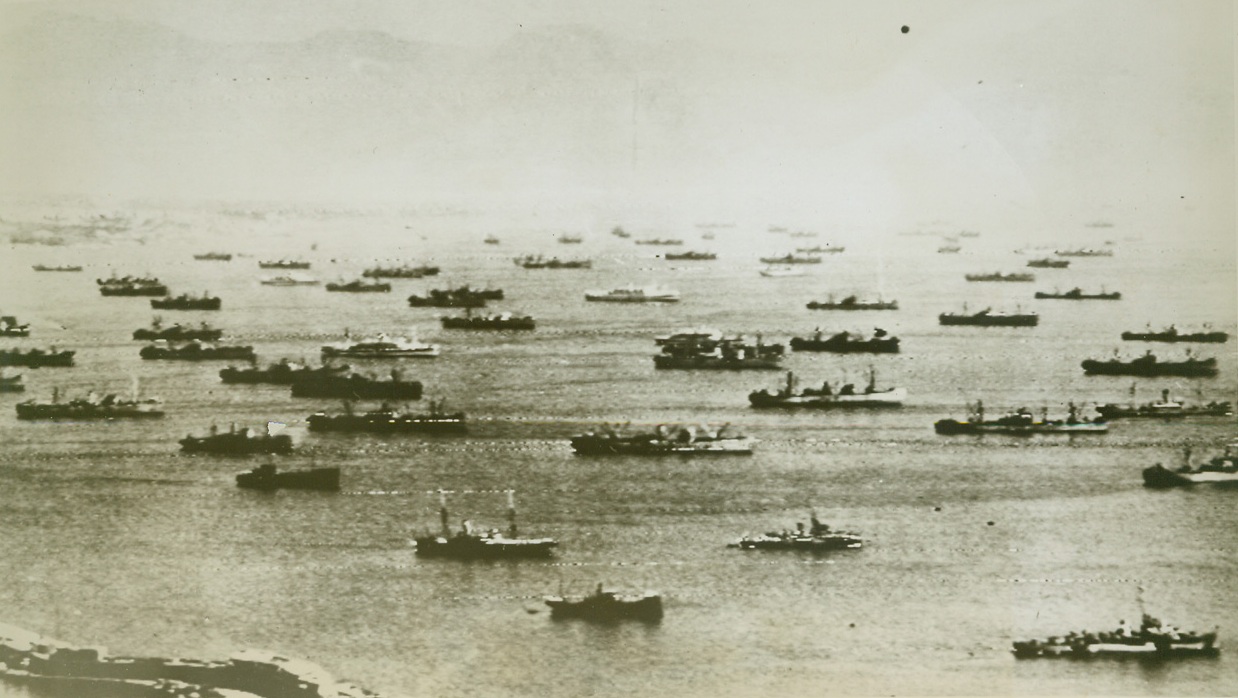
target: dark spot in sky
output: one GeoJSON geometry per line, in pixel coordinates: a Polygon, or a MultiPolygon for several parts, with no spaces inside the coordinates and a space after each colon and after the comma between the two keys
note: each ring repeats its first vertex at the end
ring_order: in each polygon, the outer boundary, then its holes
{"type": "Polygon", "coordinates": [[[910,29],[908,25],[903,25],[901,28],[901,32],[905,34],[909,33],[910,29]]]}

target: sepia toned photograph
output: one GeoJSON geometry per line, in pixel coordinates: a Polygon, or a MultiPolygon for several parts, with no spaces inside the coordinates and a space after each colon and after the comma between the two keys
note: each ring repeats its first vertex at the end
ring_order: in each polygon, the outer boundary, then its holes
{"type": "Polygon", "coordinates": [[[16,698],[792,698],[816,696],[1237,695],[1238,571],[1238,184],[1235,173],[1235,3],[1221,0],[853,1],[304,0],[0,0],[0,670],[0,696],[16,698]]]}

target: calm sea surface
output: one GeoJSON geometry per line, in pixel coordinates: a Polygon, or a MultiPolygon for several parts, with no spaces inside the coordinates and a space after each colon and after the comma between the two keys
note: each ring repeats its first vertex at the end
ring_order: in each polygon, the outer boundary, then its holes
{"type": "MultiPolygon", "coordinates": [[[[1115,257],[1075,258],[1068,270],[1036,269],[1036,283],[966,283],[964,273],[1025,270],[1019,241],[964,237],[961,255],[938,255],[936,236],[804,238],[724,227],[703,243],[697,230],[666,234],[720,254],[714,262],[666,262],[662,249],[595,233],[581,245],[557,245],[550,232],[443,227],[424,234],[367,218],[298,225],[218,216],[133,244],[6,247],[0,266],[0,310],[33,324],[32,337],[3,344],[77,349],[76,368],[25,370],[26,395],[0,395],[0,619],[73,643],[107,646],[113,653],[221,658],[241,648],[261,647],[308,659],[387,696],[724,696],[854,694],[1019,694],[1232,695],[1238,692],[1238,649],[1213,660],[1174,663],[1014,661],[1011,639],[1108,628],[1145,610],[1188,629],[1220,626],[1223,646],[1238,634],[1238,511],[1232,490],[1150,491],[1141,486],[1140,469],[1158,461],[1178,463],[1184,443],[1209,458],[1238,436],[1234,420],[1117,422],[1105,436],[944,437],[933,434],[935,419],[966,416],[965,403],[982,398],[990,414],[1023,407],[1064,415],[1067,403],[1130,402],[1133,378],[1084,376],[1079,361],[1152,348],[1163,358],[1181,358],[1187,346],[1120,342],[1120,332],[1175,323],[1238,332],[1238,276],[1231,250],[1173,248],[1121,229],[1079,229],[1077,247],[1116,241],[1115,257]],[[318,357],[319,345],[352,334],[411,331],[443,347],[441,359],[403,362],[406,373],[470,418],[467,438],[308,434],[304,418],[336,402],[290,398],[284,386],[223,386],[217,373],[227,362],[142,362],[130,334],[154,316],[145,298],[102,298],[93,280],[113,273],[161,276],[175,293],[209,291],[224,298],[222,312],[162,312],[165,321],[210,321],[269,360],[318,357]],[[906,386],[910,403],[896,411],[813,413],[750,410],[746,395],[784,380],[780,372],[654,371],[654,336],[701,324],[781,342],[813,331],[886,329],[903,340],[899,355],[792,354],[785,365],[808,383],[862,381],[871,366],[881,386],[906,386]],[[235,488],[233,475],[263,460],[180,455],[176,439],[230,423],[258,428],[270,419],[288,424],[298,451],[277,461],[284,468],[339,465],[343,493],[258,493],[235,488]],[[760,440],[754,456],[708,459],[573,456],[566,439],[601,422],[728,424],[760,440]],[[522,533],[561,540],[554,560],[484,563],[416,559],[408,541],[437,524],[437,488],[449,489],[452,519],[503,526],[507,488],[516,490],[522,533]],[[164,420],[89,424],[18,423],[10,405],[24,399],[130,390],[136,377],[142,393],[165,400],[164,420]],[[258,258],[304,256],[322,282],[354,278],[374,260],[435,261],[442,276],[394,282],[394,293],[357,295],[259,285],[258,258]],[[547,593],[588,591],[598,583],[665,594],[666,617],[659,626],[551,622],[540,600],[547,593]],[[504,288],[507,298],[492,307],[536,316],[535,333],[442,331],[436,316],[459,311],[407,308],[410,293],[465,283],[504,288]],[[743,552],[725,547],[740,535],[793,526],[815,508],[825,522],[863,534],[864,549],[821,556],[743,552]],[[945,328],[935,317],[967,306],[1036,309],[1043,317],[1039,328],[945,328]],[[848,247],[797,278],[762,278],[756,257],[831,241],[848,247]],[[659,283],[682,292],[679,305],[619,306],[584,302],[585,289],[659,283]],[[898,299],[895,312],[830,313],[804,307],[831,294],[898,299]],[[592,270],[524,270],[511,258],[533,252],[594,259],[592,270]],[[1076,287],[1122,292],[1119,302],[1032,301],[1033,291],[1076,287]],[[34,273],[35,263],[83,263],[84,273],[34,273]],[[194,261],[192,252],[249,252],[228,262],[194,261]],[[492,231],[503,244],[481,244],[492,231]]],[[[1137,380],[1135,401],[1151,401],[1164,387],[1192,402],[1238,398],[1238,342],[1194,347],[1221,362],[1218,378],[1137,380]]],[[[386,373],[392,363],[358,361],[365,369],[386,373]]]]}

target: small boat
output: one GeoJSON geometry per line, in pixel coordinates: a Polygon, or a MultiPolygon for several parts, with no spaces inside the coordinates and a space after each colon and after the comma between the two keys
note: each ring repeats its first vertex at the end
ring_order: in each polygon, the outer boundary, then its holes
{"type": "Polygon", "coordinates": [[[0,337],[24,337],[29,336],[30,327],[28,323],[19,324],[15,316],[0,316],[0,337]]]}
{"type": "Polygon", "coordinates": [[[390,292],[392,288],[391,283],[381,282],[370,283],[360,280],[355,280],[345,283],[328,283],[325,287],[328,292],[366,293],[385,292],[390,292]]]}
{"type": "Polygon", "coordinates": [[[963,313],[940,313],[939,318],[939,324],[945,325],[988,326],[1025,327],[1037,326],[1039,320],[1039,314],[1032,312],[1015,312],[993,311],[990,307],[974,313],[968,313],[965,307],[963,313]]]}
{"type": "Polygon", "coordinates": [[[52,266],[39,264],[37,265],[33,265],[32,269],[37,272],[80,272],[84,269],[79,265],[64,265],[52,266]]]}
{"type": "Polygon", "coordinates": [[[758,271],[762,276],[774,278],[783,277],[794,277],[805,276],[806,272],[802,269],[788,266],[778,267],[772,266],[758,271]]]}
{"type": "Polygon", "coordinates": [[[1031,282],[1035,280],[1034,274],[1020,272],[1012,273],[993,272],[995,273],[975,274],[966,274],[965,279],[970,282],[1031,282]]]}
{"type": "Polygon", "coordinates": [[[6,375],[3,371],[0,371],[0,393],[8,393],[25,392],[25,387],[21,374],[6,375]]]}
{"type": "Polygon", "coordinates": [[[762,263],[772,265],[818,264],[822,262],[822,257],[816,255],[792,252],[781,256],[777,256],[763,257],[759,258],[762,263]]]}
{"type": "Polygon", "coordinates": [[[1099,434],[1108,432],[1108,425],[1103,417],[1088,419],[1082,418],[1074,404],[1069,403],[1069,413],[1066,418],[1051,420],[1045,415],[1038,421],[1029,409],[1023,408],[994,420],[986,420],[983,405],[979,400],[966,421],[947,419],[937,421],[934,426],[936,433],[946,435],[996,433],[1000,434],[1019,435],[1062,433],[1074,434],[1078,433],[1099,434]]]}
{"type": "Polygon", "coordinates": [[[854,385],[849,383],[843,385],[837,390],[832,389],[828,382],[823,383],[821,388],[806,388],[796,391],[793,372],[788,372],[785,386],[773,393],[767,390],[754,391],[749,394],[749,401],[753,408],[793,408],[836,409],[900,407],[906,399],[907,393],[905,388],[877,389],[875,383],[875,372],[870,371],[869,381],[863,392],[857,392],[854,385]]]}
{"type": "Polygon", "coordinates": [[[825,302],[811,301],[807,304],[807,309],[818,310],[894,310],[898,309],[897,301],[886,302],[881,300],[871,301],[861,301],[854,295],[850,295],[837,302],[834,301],[832,296],[825,302]]]}
{"type": "Polygon", "coordinates": [[[444,490],[440,490],[440,510],[441,532],[418,537],[413,542],[416,555],[423,557],[435,557],[467,560],[494,559],[549,558],[559,543],[551,538],[523,538],[518,535],[513,491],[508,490],[508,529],[505,533],[493,528],[487,531],[475,531],[470,520],[465,520],[460,530],[453,534],[448,523],[449,518],[444,490]]]}
{"type": "Polygon", "coordinates": [[[185,293],[175,297],[168,296],[160,299],[151,299],[150,304],[153,309],[172,310],[219,310],[222,306],[221,298],[204,294],[200,296],[191,296],[185,293]]]}
{"type": "Polygon", "coordinates": [[[87,397],[60,402],[58,389],[53,389],[53,396],[50,402],[30,400],[15,405],[17,420],[102,420],[144,418],[161,418],[165,414],[161,407],[161,401],[156,398],[139,399],[136,395],[127,399],[114,394],[108,394],[100,398],[92,392],[87,397]]]}
{"type": "Polygon", "coordinates": [[[287,274],[273,277],[265,277],[260,280],[261,285],[288,287],[292,286],[313,285],[318,285],[320,281],[310,276],[299,274],[287,274]]]}
{"type": "Polygon", "coordinates": [[[759,536],[745,536],[727,546],[744,550],[790,550],[812,552],[820,552],[843,549],[854,549],[862,547],[862,540],[858,533],[832,530],[829,525],[821,523],[814,512],[811,515],[811,527],[806,529],[803,522],[798,522],[795,530],[772,531],[759,536]]]}
{"type": "Polygon", "coordinates": [[[659,425],[651,432],[625,435],[608,425],[602,425],[598,431],[591,431],[571,438],[570,442],[575,453],[583,455],[751,455],[756,440],[750,437],[725,434],[729,424],[713,430],[705,426],[677,426],[659,425]]]}
{"type": "Polygon", "coordinates": [[[900,339],[890,336],[884,329],[876,328],[872,337],[867,338],[845,331],[827,337],[819,330],[809,337],[794,337],[789,341],[793,351],[814,351],[838,353],[899,353],[900,339]]]}
{"type": "Polygon", "coordinates": [[[1228,401],[1214,401],[1204,405],[1189,406],[1178,400],[1169,399],[1169,389],[1164,389],[1160,401],[1137,406],[1133,405],[1125,406],[1114,404],[1098,404],[1096,410],[1104,419],[1133,418],[1157,418],[1166,419],[1202,416],[1233,416],[1232,402],[1228,401]]]}
{"type": "Polygon", "coordinates": [[[690,251],[676,253],[668,252],[662,256],[669,261],[711,261],[717,259],[717,254],[712,252],[698,251],[690,251]]]}
{"type": "Polygon", "coordinates": [[[1042,258],[1029,260],[1025,266],[1035,268],[1067,268],[1070,264],[1070,260],[1064,259],[1042,258]]]}
{"type": "Polygon", "coordinates": [[[1161,361],[1149,350],[1145,355],[1128,361],[1123,361],[1116,358],[1104,361],[1090,359],[1082,361],[1081,365],[1087,375],[1122,375],[1155,376],[1208,377],[1218,375],[1217,358],[1197,359],[1188,355],[1183,361],[1161,361]]]}
{"type": "Polygon", "coordinates": [[[209,435],[203,437],[187,436],[179,441],[182,450],[188,452],[196,452],[235,455],[264,454],[286,454],[292,452],[293,442],[289,435],[281,433],[285,425],[269,421],[265,433],[251,432],[247,426],[237,430],[234,425],[228,432],[218,432],[216,427],[212,426],[209,435]]]}
{"type": "Polygon", "coordinates": [[[443,401],[431,402],[429,413],[417,414],[398,411],[385,403],[378,409],[359,414],[352,413],[351,404],[345,403],[345,414],[329,415],[323,411],[309,416],[307,422],[309,431],[335,432],[404,433],[444,433],[457,434],[466,432],[465,416],[463,412],[450,413],[443,410],[443,401]]]}
{"type": "Polygon", "coordinates": [[[73,367],[75,351],[71,350],[57,351],[54,346],[49,350],[35,348],[27,350],[11,349],[0,349],[0,366],[23,366],[32,368],[45,367],[73,367]]]}
{"type": "Polygon", "coordinates": [[[595,290],[585,291],[585,301],[602,302],[635,303],[664,303],[677,302],[681,299],[678,291],[656,287],[643,287],[630,286],[608,290],[595,290]]]}
{"type": "Polygon", "coordinates": [[[1086,659],[1093,658],[1146,658],[1160,661],[1172,658],[1217,657],[1220,649],[1216,646],[1217,630],[1207,633],[1190,632],[1164,624],[1159,620],[1145,613],[1139,628],[1132,628],[1123,619],[1115,631],[1097,633],[1072,631],[1064,636],[1050,637],[1044,640],[1015,641],[1011,649],[1017,659],[1052,658],[1086,659]]]}
{"type": "Polygon", "coordinates": [[[139,353],[141,358],[145,360],[171,360],[190,361],[238,359],[252,361],[257,358],[252,346],[217,346],[196,340],[192,340],[180,346],[173,346],[164,340],[156,340],[153,344],[143,347],[139,353]]]}
{"type": "Polygon", "coordinates": [[[208,253],[194,254],[193,259],[200,261],[231,261],[233,257],[232,253],[209,252],[208,253]]]}
{"type": "Polygon", "coordinates": [[[263,269],[291,269],[304,270],[310,268],[311,263],[303,260],[282,259],[278,260],[273,260],[259,261],[259,267],[263,269]]]}
{"type": "Polygon", "coordinates": [[[197,328],[185,326],[178,323],[164,327],[159,319],[152,321],[151,328],[140,328],[132,333],[133,339],[142,340],[191,341],[189,340],[216,341],[222,337],[223,331],[202,323],[197,328]]]}
{"type": "Polygon", "coordinates": [[[1078,249],[1055,250],[1055,255],[1066,257],[1106,257],[1113,256],[1114,250],[1107,248],[1102,249],[1088,248],[1076,248],[1078,249]]]}
{"type": "Polygon", "coordinates": [[[1077,287],[1069,291],[1062,293],[1056,291],[1051,293],[1038,291],[1033,296],[1037,299],[1091,300],[1120,300],[1122,295],[1118,292],[1111,292],[1085,293],[1081,288],[1077,287]]]}
{"type": "Polygon", "coordinates": [[[505,312],[495,315],[474,316],[469,313],[462,317],[449,317],[445,316],[440,318],[441,325],[445,329],[485,330],[534,330],[536,326],[535,320],[530,316],[516,316],[510,313],[505,312]]]}
{"type": "Polygon", "coordinates": [[[525,255],[514,260],[516,264],[526,269],[589,269],[593,265],[590,259],[574,259],[562,260],[557,257],[547,258],[541,255],[525,255]]]}
{"type": "Polygon", "coordinates": [[[393,267],[376,266],[365,270],[361,275],[366,278],[422,278],[428,276],[438,275],[440,271],[439,266],[429,265],[401,265],[393,267]]]}
{"type": "Polygon", "coordinates": [[[611,234],[613,236],[626,239],[631,237],[631,234],[627,232],[620,226],[617,226],[612,229],[611,234]]]}
{"type": "Polygon", "coordinates": [[[1228,339],[1228,333],[1220,331],[1181,332],[1173,324],[1164,330],[1155,333],[1149,328],[1144,332],[1123,332],[1121,336],[1122,340],[1134,341],[1176,342],[1191,343],[1225,343],[1228,339]]]}
{"type": "Polygon", "coordinates": [[[663,618],[663,609],[661,595],[654,592],[645,592],[637,594],[622,594],[605,590],[600,582],[592,595],[580,597],[548,596],[543,599],[550,610],[553,619],[575,618],[597,622],[615,622],[629,620],[657,623],[663,618]]]}
{"type": "Polygon", "coordinates": [[[1170,470],[1159,463],[1143,470],[1142,474],[1145,486],[1152,488],[1165,488],[1203,484],[1212,484],[1228,486],[1238,486],[1238,444],[1230,444],[1225,447],[1224,453],[1198,466],[1191,466],[1191,452],[1189,447],[1185,450],[1184,464],[1176,470],[1170,470]]]}
{"type": "Polygon", "coordinates": [[[274,464],[263,464],[249,471],[237,474],[236,479],[237,486],[242,488],[269,491],[281,489],[293,489],[327,491],[340,491],[340,471],[339,467],[317,468],[307,470],[278,472],[274,464]]]}
{"type": "Polygon", "coordinates": [[[409,337],[389,337],[385,334],[380,333],[373,338],[359,341],[350,340],[322,346],[321,353],[324,359],[338,357],[371,358],[383,359],[388,358],[436,358],[441,351],[437,345],[425,343],[409,337]]]}

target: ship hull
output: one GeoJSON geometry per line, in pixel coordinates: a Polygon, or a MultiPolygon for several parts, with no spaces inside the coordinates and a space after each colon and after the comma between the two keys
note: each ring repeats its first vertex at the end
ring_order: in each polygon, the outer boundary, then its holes
{"type": "Polygon", "coordinates": [[[195,437],[189,436],[179,441],[182,450],[189,453],[205,453],[229,455],[272,454],[290,454],[294,445],[290,436],[283,434],[268,437],[255,437],[225,434],[206,437],[195,437]]]}
{"type": "Polygon", "coordinates": [[[0,366],[18,366],[34,368],[43,367],[69,367],[73,366],[74,351],[62,351],[64,352],[35,354],[16,352],[0,352],[0,366]]]}
{"type": "Polygon", "coordinates": [[[627,620],[646,622],[659,622],[663,617],[663,606],[660,596],[652,595],[629,599],[617,598],[607,595],[586,597],[582,599],[571,600],[560,597],[547,597],[544,601],[550,609],[551,617],[557,619],[578,619],[597,622],[617,622],[627,620]]]}
{"type": "Polygon", "coordinates": [[[161,410],[88,408],[82,409],[74,409],[62,404],[17,404],[15,408],[17,418],[21,420],[68,421],[99,421],[119,419],[138,419],[161,418],[165,413],[161,410]]]}
{"type": "Polygon", "coordinates": [[[1218,375],[1215,358],[1191,362],[1158,362],[1137,364],[1128,362],[1087,360],[1080,363],[1086,374],[1091,375],[1175,376],[1184,377],[1208,377],[1218,375]]]}
{"type": "Polygon", "coordinates": [[[806,351],[840,353],[899,353],[899,340],[895,338],[887,340],[846,341],[816,340],[804,338],[794,337],[789,341],[793,351],[806,351]]]}
{"type": "Polygon", "coordinates": [[[965,326],[1026,327],[1037,326],[1039,321],[1039,315],[1018,315],[1000,316],[986,315],[982,316],[966,315],[962,316],[958,315],[940,314],[938,324],[952,326],[965,326]]]}
{"type": "Polygon", "coordinates": [[[1190,343],[1225,343],[1228,339],[1228,332],[1216,332],[1182,334],[1165,332],[1155,333],[1122,332],[1121,340],[1132,341],[1141,341],[1173,343],[1177,342],[1190,343]]]}
{"type": "Polygon", "coordinates": [[[955,420],[939,420],[934,426],[936,433],[946,435],[985,434],[1029,435],[1042,434],[1102,434],[1108,432],[1108,425],[1104,423],[1043,423],[1024,425],[1008,425],[989,423],[960,422],[955,420]]]}
{"type": "Polygon", "coordinates": [[[828,410],[839,409],[873,409],[901,407],[907,396],[906,389],[898,388],[886,391],[882,391],[866,394],[824,396],[803,395],[793,396],[772,395],[765,392],[754,392],[749,395],[750,405],[755,408],[803,408],[828,410]]]}
{"type": "Polygon", "coordinates": [[[323,491],[339,491],[340,468],[320,468],[302,471],[274,472],[264,472],[260,469],[237,474],[236,479],[237,486],[242,488],[269,491],[281,489],[293,489],[323,491]]]}
{"type": "Polygon", "coordinates": [[[576,453],[582,455],[636,455],[655,456],[672,455],[687,456],[710,455],[752,455],[755,441],[750,438],[723,439],[711,441],[678,442],[670,440],[631,439],[584,436],[579,436],[571,438],[571,446],[576,453]]]}
{"type": "Polygon", "coordinates": [[[1142,474],[1145,486],[1151,488],[1167,488],[1208,484],[1231,487],[1238,487],[1238,472],[1212,471],[1207,470],[1171,471],[1158,464],[1143,470],[1142,474]]]}
{"type": "Polygon", "coordinates": [[[217,297],[210,298],[181,300],[182,299],[151,299],[150,304],[153,309],[170,310],[220,310],[222,305],[221,299],[217,297]]]}
{"type": "Polygon", "coordinates": [[[707,356],[680,357],[662,354],[654,357],[655,369],[701,370],[781,370],[781,358],[776,356],[772,357],[748,358],[723,358],[707,356]]]}
{"type": "Polygon", "coordinates": [[[550,539],[514,539],[472,536],[457,536],[449,538],[438,536],[429,536],[415,539],[415,554],[421,557],[470,560],[511,559],[535,559],[551,557],[558,542],[550,539]]]}
{"type": "Polygon", "coordinates": [[[320,413],[310,416],[307,420],[309,430],[320,432],[358,432],[391,434],[398,433],[427,433],[460,434],[467,432],[463,414],[438,416],[352,415],[330,416],[320,413]]]}

